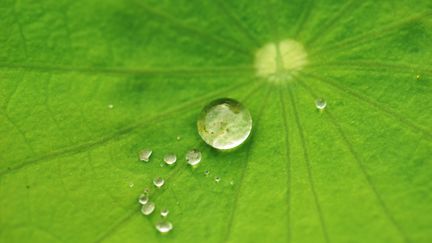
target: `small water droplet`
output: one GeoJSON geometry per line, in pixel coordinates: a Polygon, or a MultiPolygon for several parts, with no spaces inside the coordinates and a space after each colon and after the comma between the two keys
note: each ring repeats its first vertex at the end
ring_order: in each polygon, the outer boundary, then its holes
{"type": "Polygon", "coordinates": [[[186,155],[186,159],[187,163],[191,165],[191,166],[195,166],[199,164],[201,161],[202,156],[200,151],[196,149],[191,149],[193,150],[189,150],[186,155]]]}
{"type": "Polygon", "coordinates": [[[161,209],[160,215],[163,217],[167,217],[169,213],[169,210],[167,209],[163,209],[162,211],[161,209]]]}
{"type": "Polygon", "coordinates": [[[139,156],[140,160],[143,161],[148,162],[152,154],[152,150],[150,149],[144,149],[140,151],[139,156]]]}
{"type": "Polygon", "coordinates": [[[180,141],[182,139],[180,138],[182,137],[178,136],[176,137],[177,141],[180,141]]]}
{"type": "Polygon", "coordinates": [[[148,195],[150,191],[148,188],[145,188],[143,191],[144,194],[148,195]]]}
{"type": "Polygon", "coordinates": [[[149,198],[148,195],[145,194],[141,194],[138,201],[139,201],[140,204],[144,205],[148,203],[149,202],[149,198]]]}
{"type": "Polygon", "coordinates": [[[142,205],[141,211],[144,215],[148,215],[152,214],[155,209],[155,204],[152,202],[147,202],[146,204],[142,205]]]}
{"type": "Polygon", "coordinates": [[[130,182],[129,185],[130,188],[133,188],[134,187],[134,183],[132,182],[130,182]]]}
{"type": "Polygon", "coordinates": [[[234,185],[234,181],[232,179],[230,182],[231,187],[232,186],[234,185]]]}
{"type": "Polygon", "coordinates": [[[159,177],[158,177],[153,180],[153,184],[158,188],[161,188],[164,184],[165,182],[163,178],[159,177]]]}
{"type": "Polygon", "coordinates": [[[220,177],[215,177],[215,182],[219,183],[221,179],[220,177]]]}
{"type": "Polygon", "coordinates": [[[421,75],[419,74],[417,75],[416,76],[416,80],[420,80],[421,79],[421,75]]]}
{"type": "Polygon", "coordinates": [[[109,109],[113,109],[114,107],[114,105],[113,104],[109,104],[108,107],[109,109]]]}
{"type": "Polygon", "coordinates": [[[208,176],[210,172],[207,170],[205,170],[204,173],[205,176],[208,176]]]}
{"type": "Polygon", "coordinates": [[[177,158],[175,154],[167,154],[164,156],[164,160],[166,164],[171,165],[175,164],[177,160],[177,158]]]}
{"type": "Polygon", "coordinates": [[[173,227],[172,223],[171,223],[167,221],[163,221],[165,222],[160,222],[155,225],[156,229],[161,233],[166,233],[170,232],[173,228],[173,227]]]}
{"type": "Polygon", "coordinates": [[[315,104],[316,108],[320,110],[321,110],[325,109],[327,104],[325,100],[322,98],[318,98],[317,100],[316,98],[315,104]]]}
{"type": "Polygon", "coordinates": [[[250,112],[239,102],[232,99],[224,98],[213,101],[206,105],[200,114],[197,124],[198,132],[202,139],[209,145],[220,150],[227,150],[232,149],[244,143],[251,133],[252,127],[252,120],[250,112]]]}

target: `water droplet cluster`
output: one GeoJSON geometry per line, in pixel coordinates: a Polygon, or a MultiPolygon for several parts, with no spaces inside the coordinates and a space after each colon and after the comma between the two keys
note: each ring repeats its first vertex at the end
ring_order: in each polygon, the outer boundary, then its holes
{"type": "MultiPolygon", "coordinates": [[[[141,213],[146,216],[151,215],[156,209],[156,205],[150,198],[150,193],[148,189],[145,189],[144,193],[139,196],[138,201],[141,206],[141,213]]],[[[167,220],[169,213],[168,209],[165,208],[160,211],[160,215],[162,220],[155,224],[156,230],[163,234],[170,232],[173,228],[173,224],[167,220]]],[[[201,162],[202,156],[201,152],[197,149],[191,149],[186,153],[185,158],[186,162],[193,167],[195,167],[201,162]]],[[[166,165],[173,166],[177,163],[177,155],[173,153],[168,153],[163,157],[163,161],[160,166],[166,165]]],[[[147,148],[143,149],[139,152],[139,161],[149,162],[153,152],[151,149],[147,148]]],[[[164,178],[158,176],[152,180],[153,185],[158,189],[160,189],[164,186],[166,182],[164,178]]]]}
{"type": "MultiPolygon", "coordinates": [[[[242,144],[249,137],[252,127],[252,121],[250,113],[243,105],[236,101],[231,99],[219,99],[208,104],[202,111],[197,123],[198,131],[203,140],[212,147],[221,150],[227,150],[232,149],[242,144]]],[[[151,200],[150,190],[145,189],[143,193],[139,195],[138,202],[141,207],[141,213],[146,216],[152,215],[156,208],[156,203],[151,200]]],[[[173,224],[167,219],[170,212],[167,208],[160,209],[160,219],[155,225],[156,230],[163,234],[170,232],[173,228],[173,224]]],[[[184,157],[187,164],[195,169],[201,162],[203,157],[200,150],[194,148],[187,151],[184,157]]],[[[166,166],[174,168],[178,161],[178,156],[174,153],[170,152],[165,154],[160,164],[161,168],[166,166]]],[[[150,162],[153,152],[151,148],[144,148],[139,153],[139,160],[145,162],[150,162]]],[[[161,190],[167,183],[163,177],[157,176],[152,180],[152,184],[155,186],[156,190],[161,190]]],[[[214,176],[214,182],[219,183],[222,179],[218,176],[214,176]]],[[[203,173],[207,178],[210,173],[207,169],[203,173]]],[[[180,141],[181,137],[177,135],[176,140],[180,141]]],[[[232,180],[230,185],[234,185],[232,180]]]]}
{"type": "MultiPolygon", "coordinates": [[[[144,190],[144,193],[143,193],[139,196],[138,201],[141,206],[141,213],[146,216],[150,215],[154,212],[156,208],[156,204],[152,201],[150,199],[148,190],[144,190]]],[[[166,220],[167,217],[169,213],[169,210],[165,208],[161,210],[160,214],[161,216],[164,220],[160,222],[156,223],[155,228],[161,233],[167,233],[173,229],[173,227],[172,223],[166,220]]],[[[159,181],[164,179],[158,178],[158,182],[159,181]]]]}
{"type": "MultiPolygon", "coordinates": [[[[194,167],[198,165],[201,162],[202,156],[201,152],[197,149],[192,149],[187,152],[185,156],[186,162],[190,165],[194,167]]],[[[152,154],[152,150],[150,149],[142,149],[139,154],[139,158],[140,160],[145,162],[149,162],[152,154]]],[[[173,153],[169,153],[164,156],[163,160],[165,164],[172,166],[176,164],[177,160],[177,156],[173,153]]],[[[162,168],[164,164],[161,164],[162,168]]]]}

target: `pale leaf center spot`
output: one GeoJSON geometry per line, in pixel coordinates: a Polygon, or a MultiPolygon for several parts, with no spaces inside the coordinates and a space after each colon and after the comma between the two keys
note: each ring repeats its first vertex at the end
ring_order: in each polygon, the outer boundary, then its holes
{"type": "Polygon", "coordinates": [[[268,43],[258,50],[255,55],[255,63],[256,75],[266,79],[271,82],[278,82],[291,80],[294,75],[303,69],[308,62],[307,58],[307,54],[302,44],[291,39],[281,40],[279,43],[268,43]]]}

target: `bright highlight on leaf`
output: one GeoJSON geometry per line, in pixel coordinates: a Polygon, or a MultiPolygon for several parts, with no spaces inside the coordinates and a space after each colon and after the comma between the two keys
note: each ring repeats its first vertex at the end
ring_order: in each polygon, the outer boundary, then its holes
{"type": "Polygon", "coordinates": [[[306,50],[304,48],[302,44],[294,40],[289,39],[274,43],[268,43],[258,50],[255,55],[255,67],[257,76],[261,77],[275,83],[292,80],[294,75],[304,68],[308,63],[306,50]]]}

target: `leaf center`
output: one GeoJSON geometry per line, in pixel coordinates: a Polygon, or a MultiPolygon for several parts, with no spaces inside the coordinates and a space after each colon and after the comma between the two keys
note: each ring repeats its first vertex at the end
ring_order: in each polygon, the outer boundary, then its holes
{"type": "Polygon", "coordinates": [[[256,75],[260,77],[264,78],[270,82],[279,83],[283,81],[287,81],[292,80],[294,75],[298,72],[301,71],[308,62],[307,57],[307,53],[301,43],[291,39],[286,39],[276,43],[267,43],[255,53],[255,62],[254,66],[256,70],[256,75]]]}

